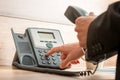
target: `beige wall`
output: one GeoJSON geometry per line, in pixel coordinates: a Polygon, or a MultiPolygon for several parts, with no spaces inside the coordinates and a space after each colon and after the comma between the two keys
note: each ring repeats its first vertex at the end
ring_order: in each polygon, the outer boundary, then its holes
{"type": "Polygon", "coordinates": [[[92,11],[95,12],[96,15],[98,15],[104,11],[105,11],[108,6],[111,2],[115,1],[117,0],[0,0],[0,15],[10,16],[17,17],[25,18],[30,19],[45,21],[50,22],[62,23],[67,24],[72,24],[65,18],[64,13],[66,9],[69,5],[74,5],[80,7],[84,9],[88,12],[92,11]]]}

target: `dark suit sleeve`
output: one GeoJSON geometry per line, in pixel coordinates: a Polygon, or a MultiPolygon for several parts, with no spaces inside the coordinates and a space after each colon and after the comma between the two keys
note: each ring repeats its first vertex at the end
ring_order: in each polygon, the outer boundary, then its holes
{"type": "Polygon", "coordinates": [[[96,18],[91,24],[88,30],[87,39],[87,51],[86,58],[89,62],[90,60],[93,61],[100,62],[100,60],[109,58],[110,57],[116,54],[114,53],[112,53],[120,48],[120,1],[119,1],[117,2],[116,2],[110,5],[109,6],[107,10],[96,18]]]}

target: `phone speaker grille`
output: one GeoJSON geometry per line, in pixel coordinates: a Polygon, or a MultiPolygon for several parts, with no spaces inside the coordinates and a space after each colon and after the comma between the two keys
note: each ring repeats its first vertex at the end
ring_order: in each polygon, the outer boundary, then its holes
{"type": "Polygon", "coordinates": [[[27,42],[19,42],[18,44],[20,52],[21,53],[33,53],[31,51],[30,44],[27,42]]]}
{"type": "Polygon", "coordinates": [[[34,59],[31,57],[27,55],[26,54],[23,58],[22,64],[23,63],[25,65],[34,65],[35,63],[34,59]]]}

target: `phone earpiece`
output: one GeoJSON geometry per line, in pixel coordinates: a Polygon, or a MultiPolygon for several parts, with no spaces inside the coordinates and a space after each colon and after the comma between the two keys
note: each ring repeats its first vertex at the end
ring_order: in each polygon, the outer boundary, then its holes
{"type": "Polygon", "coordinates": [[[83,16],[87,16],[88,14],[86,11],[81,8],[80,8],[76,6],[68,6],[68,8],[66,10],[64,14],[66,17],[68,19],[73,23],[75,24],[75,21],[78,17],[83,16]]]}

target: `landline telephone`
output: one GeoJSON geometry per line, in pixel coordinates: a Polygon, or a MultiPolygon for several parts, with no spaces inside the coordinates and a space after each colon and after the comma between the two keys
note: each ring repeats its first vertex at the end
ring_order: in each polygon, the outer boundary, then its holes
{"type": "MultiPolygon", "coordinates": [[[[26,28],[25,34],[15,33],[14,33],[13,29],[11,29],[15,44],[16,48],[16,54],[13,61],[13,65],[21,69],[34,71],[41,72],[45,72],[58,74],[70,76],[83,76],[90,75],[94,74],[97,68],[97,65],[93,73],[91,70],[83,71],[70,71],[60,70],[59,66],[61,61],[60,57],[61,53],[59,52],[48,57],[45,56],[45,53],[53,47],[58,46],[64,44],[62,37],[59,30],[52,29],[38,28],[28,28],[27,30],[26,28]]],[[[66,11],[65,14],[66,17],[70,17],[73,16],[73,17],[69,19],[74,23],[75,18],[79,16],[85,16],[86,14],[87,13],[83,10],[73,6],[69,6],[66,11]]]]}
{"type": "Polygon", "coordinates": [[[50,56],[46,57],[45,55],[49,49],[50,50],[53,47],[58,46],[63,44],[63,40],[62,39],[59,31],[57,30],[51,29],[35,28],[28,28],[25,33],[24,35],[16,33],[18,34],[16,34],[12,29],[13,36],[15,43],[16,47],[19,60],[20,64],[24,65],[35,66],[46,67],[55,68],[59,68],[60,62],[61,61],[60,58],[61,53],[59,52],[55,54],[53,54],[50,56]]]}
{"type": "Polygon", "coordinates": [[[26,30],[25,34],[15,33],[14,32],[12,28],[11,30],[15,44],[16,48],[16,51],[15,56],[13,61],[13,65],[17,67],[18,68],[26,70],[34,71],[38,72],[42,72],[53,73],[62,75],[71,76],[84,76],[93,74],[90,70],[84,71],[66,71],[59,68],[60,63],[61,61],[60,57],[61,53],[59,52],[48,57],[45,56],[45,53],[53,47],[58,46],[64,44],[62,37],[59,30],[54,29],[38,28],[30,28],[26,29],[26,30]]]}

